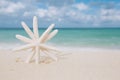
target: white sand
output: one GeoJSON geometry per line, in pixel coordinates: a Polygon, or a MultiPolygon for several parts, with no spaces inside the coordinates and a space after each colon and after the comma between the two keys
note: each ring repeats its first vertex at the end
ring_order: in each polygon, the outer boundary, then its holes
{"type": "Polygon", "coordinates": [[[59,61],[57,62],[52,61],[52,63],[50,59],[45,60],[47,61],[45,62],[42,61],[39,65],[38,63],[38,65],[33,62],[29,64],[23,62],[28,55],[27,53],[21,52],[14,53],[10,51],[4,50],[0,50],[0,80],[120,80],[120,50],[111,50],[93,49],[83,49],[85,50],[80,49],[82,50],[77,50],[69,51],[73,54],[67,54],[59,56],[59,61]]]}

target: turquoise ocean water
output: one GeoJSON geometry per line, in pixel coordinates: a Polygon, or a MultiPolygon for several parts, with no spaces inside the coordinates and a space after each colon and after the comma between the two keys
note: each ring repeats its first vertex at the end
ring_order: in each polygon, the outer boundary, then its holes
{"type": "MultiPolygon", "coordinates": [[[[59,31],[58,35],[57,35],[47,43],[60,46],[69,47],[82,47],[99,48],[113,48],[120,49],[120,28],[113,28],[105,29],[107,28],[97,29],[92,29],[94,28],[90,29],[89,28],[83,29],[78,29],[74,28],[76,29],[59,29],[59,31]]],[[[22,29],[0,29],[0,48],[5,48],[10,46],[14,46],[17,45],[22,44],[21,41],[20,41],[17,39],[15,37],[16,34],[20,34],[28,37],[24,30],[22,29]]],[[[40,32],[41,35],[44,30],[45,29],[43,29],[38,31],[40,32]]]]}

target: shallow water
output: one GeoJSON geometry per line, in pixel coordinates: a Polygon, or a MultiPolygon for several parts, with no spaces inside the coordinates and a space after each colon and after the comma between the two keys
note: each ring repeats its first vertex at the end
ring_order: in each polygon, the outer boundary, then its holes
{"type": "MultiPolygon", "coordinates": [[[[57,35],[52,39],[48,42],[50,44],[62,46],[67,47],[90,47],[107,48],[115,48],[120,49],[120,28],[117,28],[113,29],[115,28],[103,29],[91,29],[85,28],[87,29],[59,29],[59,31],[58,35],[57,35]]],[[[21,44],[21,41],[17,40],[15,37],[16,34],[20,34],[28,37],[28,36],[23,29],[0,29],[0,48],[2,47],[6,48],[7,47],[21,44]],[[10,45],[13,44],[15,45],[10,45]]],[[[43,29],[41,31],[41,28],[39,31],[41,35],[44,30],[45,29],[43,29]]]]}

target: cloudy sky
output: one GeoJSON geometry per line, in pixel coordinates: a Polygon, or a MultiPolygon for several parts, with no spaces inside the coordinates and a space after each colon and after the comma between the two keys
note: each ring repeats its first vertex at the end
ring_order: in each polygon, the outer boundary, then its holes
{"type": "Polygon", "coordinates": [[[120,27],[120,1],[118,0],[0,0],[0,28],[21,28],[20,22],[23,21],[25,21],[31,28],[32,26],[32,18],[33,16],[37,16],[39,20],[39,27],[46,27],[52,23],[56,23],[56,27],[62,28],[73,27],[80,27],[78,28],[85,27],[83,28],[90,27],[97,27],[95,28],[104,27],[120,27]]]}

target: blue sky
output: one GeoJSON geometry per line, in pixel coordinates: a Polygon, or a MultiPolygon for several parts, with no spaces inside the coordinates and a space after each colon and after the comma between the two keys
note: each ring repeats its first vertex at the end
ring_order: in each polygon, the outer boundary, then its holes
{"type": "Polygon", "coordinates": [[[72,27],[76,27],[80,28],[82,27],[84,28],[89,27],[89,28],[93,27],[97,28],[106,27],[110,28],[113,27],[120,27],[120,1],[118,0],[25,0],[0,0],[0,28],[21,28],[21,24],[20,23],[21,21],[25,21],[31,28],[32,26],[32,18],[33,16],[37,16],[39,20],[39,27],[46,27],[52,23],[56,23],[56,27],[63,28],[72,27]]]}

